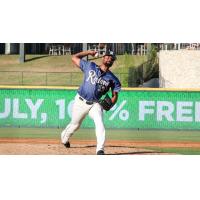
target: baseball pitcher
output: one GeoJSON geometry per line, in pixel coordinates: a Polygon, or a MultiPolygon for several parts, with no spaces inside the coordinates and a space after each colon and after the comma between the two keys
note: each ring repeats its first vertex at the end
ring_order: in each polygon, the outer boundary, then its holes
{"type": "Polygon", "coordinates": [[[105,128],[103,122],[103,109],[107,111],[117,102],[118,97],[118,93],[121,88],[121,84],[117,77],[112,73],[109,69],[113,64],[116,59],[115,54],[111,51],[107,51],[102,58],[102,62],[100,66],[99,66],[93,62],[89,62],[81,58],[90,55],[94,57],[97,53],[96,51],[83,51],[72,56],[72,60],[75,65],[80,68],[84,75],[84,79],[82,84],[79,88],[72,108],[72,115],[71,122],[67,126],[61,133],[61,142],[65,145],[66,149],[70,147],[69,139],[73,134],[80,126],[83,120],[86,117],[87,113],[94,122],[97,141],[96,154],[99,155],[104,155],[105,133],[105,128]],[[111,88],[112,96],[111,99],[107,93],[111,88]],[[102,101],[101,98],[104,94],[106,96],[102,101]]]}

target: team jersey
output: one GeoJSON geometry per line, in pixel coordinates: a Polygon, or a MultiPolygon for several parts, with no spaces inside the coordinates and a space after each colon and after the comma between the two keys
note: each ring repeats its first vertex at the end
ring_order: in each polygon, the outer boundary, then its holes
{"type": "Polygon", "coordinates": [[[121,84],[119,80],[111,71],[103,72],[98,65],[97,66],[94,62],[90,62],[82,59],[80,61],[80,68],[84,74],[84,79],[82,84],[78,90],[78,94],[82,97],[88,101],[91,101],[98,102],[98,101],[102,96],[102,95],[106,94],[109,91],[110,87],[112,91],[119,92],[121,89],[121,84]]]}

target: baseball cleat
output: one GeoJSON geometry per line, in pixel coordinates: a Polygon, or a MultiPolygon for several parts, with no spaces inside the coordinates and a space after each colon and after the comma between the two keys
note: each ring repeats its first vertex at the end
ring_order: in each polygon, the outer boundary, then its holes
{"type": "Polygon", "coordinates": [[[68,142],[63,145],[67,148],[70,148],[70,143],[68,142]]]}
{"type": "Polygon", "coordinates": [[[105,155],[104,151],[103,150],[99,150],[97,153],[97,155],[105,155]]]}

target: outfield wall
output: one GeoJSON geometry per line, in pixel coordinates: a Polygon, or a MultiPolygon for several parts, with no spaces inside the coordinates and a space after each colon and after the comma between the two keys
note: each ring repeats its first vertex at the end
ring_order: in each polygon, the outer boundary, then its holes
{"type": "MultiPolygon", "coordinates": [[[[117,104],[109,111],[104,113],[104,120],[106,128],[122,128],[145,129],[200,129],[200,90],[183,90],[149,89],[140,88],[136,89],[123,89],[120,93],[117,104]]],[[[32,88],[30,87],[12,87],[0,86],[0,127],[65,127],[70,122],[71,116],[71,110],[73,103],[73,99],[76,94],[77,88],[39,87],[32,88]]],[[[86,118],[81,126],[85,128],[90,128],[94,127],[94,122],[87,117],[86,118]]]]}

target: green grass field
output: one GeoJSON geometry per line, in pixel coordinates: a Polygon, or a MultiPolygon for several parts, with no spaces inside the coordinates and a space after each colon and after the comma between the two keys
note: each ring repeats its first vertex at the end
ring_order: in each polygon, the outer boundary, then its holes
{"type": "MultiPolygon", "coordinates": [[[[19,55],[1,55],[0,58],[0,71],[24,71],[29,72],[27,71],[36,72],[70,72],[79,71],[79,69],[74,66],[71,60],[71,55],[59,56],[37,55],[26,55],[26,62],[21,64],[19,62],[19,55]]],[[[128,72],[129,67],[132,67],[137,66],[147,61],[147,56],[129,55],[119,55],[118,54],[117,59],[112,67],[113,71],[118,72],[124,72],[122,73],[128,72]]],[[[88,58],[100,65],[101,62],[101,58],[96,59],[92,60],[92,58],[88,58]]]]}
{"type": "MultiPolygon", "coordinates": [[[[162,143],[163,142],[200,142],[200,131],[183,131],[151,130],[120,130],[108,129],[106,133],[107,140],[134,141],[147,141],[149,142],[154,141],[162,143]]],[[[43,129],[41,128],[0,128],[0,138],[46,138],[59,139],[62,129],[48,128],[43,129]]],[[[195,148],[175,147],[171,148],[165,147],[166,148],[154,147],[144,147],[147,149],[156,150],[160,152],[180,154],[191,155],[200,155],[200,148],[195,148]]],[[[74,139],[85,140],[96,140],[94,129],[79,129],[73,136],[74,139]]]]}
{"type": "MultiPolygon", "coordinates": [[[[37,55],[26,55],[26,62],[19,65],[19,55],[0,55],[0,84],[13,85],[57,85],[64,86],[75,85],[79,85],[82,81],[82,72],[78,68],[74,66],[71,60],[71,55],[59,56],[37,55]]],[[[122,83],[123,87],[128,87],[128,78],[129,70],[138,66],[147,61],[147,56],[124,55],[120,55],[116,58],[118,58],[112,67],[111,70],[118,76],[122,83]]],[[[99,64],[101,63],[101,58],[97,58],[99,59],[91,60],[99,64]]]]}
{"type": "Polygon", "coordinates": [[[184,147],[176,148],[159,148],[153,147],[155,148],[149,147],[148,148],[148,149],[153,150],[155,150],[159,152],[166,153],[172,153],[184,155],[200,155],[200,148],[182,148],[184,147]]]}
{"type": "MultiPolygon", "coordinates": [[[[182,131],[176,130],[178,131],[158,130],[141,130],[121,129],[107,129],[106,133],[107,137],[107,139],[116,140],[131,140],[160,141],[181,141],[200,142],[200,132],[198,131],[182,131]]],[[[0,128],[0,138],[6,137],[9,138],[60,138],[60,133],[63,129],[53,128],[0,128]]],[[[77,139],[95,139],[95,134],[94,129],[79,129],[74,135],[73,137],[77,139]]]]}

